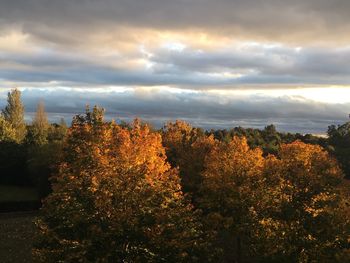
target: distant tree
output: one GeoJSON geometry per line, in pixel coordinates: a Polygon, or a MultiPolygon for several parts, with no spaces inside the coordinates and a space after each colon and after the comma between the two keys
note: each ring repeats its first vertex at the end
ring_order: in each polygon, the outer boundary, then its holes
{"type": "Polygon", "coordinates": [[[335,156],[340,163],[344,171],[347,178],[350,178],[350,122],[348,122],[338,126],[333,125],[328,127],[328,139],[329,149],[331,153],[335,156]]]}
{"type": "Polygon", "coordinates": [[[42,211],[43,215],[38,224],[41,238],[34,251],[37,259],[42,262],[195,262],[200,255],[196,254],[199,231],[195,213],[182,194],[177,171],[167,163],[164,149],[161,144],[161,138],[159,134],[151,132],[147,126],[136,121],[128,128],[119,127],[116,123],[103,122],[103,110],[95,107],[92,112],[87,109],[86,115],[75,116],[64,146],[63,158],[58,174],[54,178],[53,192],[46,200],[42,211]]]}
{"type": "Polygon", "coordinates": [[[68,127],[64,119],[65,118],[61,118],[59,123],[54,123],[50,125],[48,132],[48,141],[51,142],[62,142],[66,135],[68,130],[68,127]]]}
{"type": "Polygon", "coordinates": [[[50,125],[45,121],[45,117],[43,121],[37,121],[41,118],[36,118],[33,126],[29,127],[27,138],[28,145],[27,146],[28,151],[27,166],[31,178],[38,190],[40,197],[43,198],[47,196],[51,191],[51,184],[49,179],[56,171],[62,150],[67,131],[67,127],[65,122],[62,118],[59,124],[54,123],[50,125]],[[44,123],[44,125],[39,125],[37,124],[44,123]]]}
{"type": "Polygon", "coordinates": [[[26,125],[24,119],[24,107],[21,100],[21,92],[17,89],[15,89],[8,93],[7,104],[7,105],[3,111],[2,109],[2,114],[4,118],[11,126],[15,132],[15,136],[14,137],[15,141],[19,143],[22,142],[26,135],[26,125]]]}
{"type": "Polygon", "coordinates": [[[40,101],[37,106],[37,110],[33,119],[32,125],[30,128],[28,133],[29,133],[28,137],[30,137],[31,142],[35,145],[43,145],[48,143],[48,134],[50,125],[49,125],[46,112],[45,113],[45,109],[44,102],[40,101]]]}
{"type": "Polygon", "coordinates": [[[262,132],[262,137],[264,141],[263,150],[268,153],[271,154],[277,154],[278,150],[279,147],[282,142],[280,136],[280,135],[277,131],[275,126],[273,125],[267,125],[262,132]]]}

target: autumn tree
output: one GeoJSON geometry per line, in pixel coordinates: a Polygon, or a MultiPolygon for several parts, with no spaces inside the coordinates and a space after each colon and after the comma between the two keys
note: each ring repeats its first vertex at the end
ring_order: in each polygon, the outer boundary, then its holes
{"type": "Polygon", "coordinates": [[[203,181],[200,189],[201,197],[199,202],[200,206],[206,216],[207,230],[214,241],[214,251],[218,255],[217,262],[247,262],[247,259],[251,259],[254,254],[254,233],[258,220],[256,214],[257,205],[260,198],[259,193],[259,187],[262,180],[262,175],[264,160],[261,149],[250,149],[245,138],[234,137],[229,143],[223,142],[215,146],[205,160],[205,168],[203,174],[203,181]]]}
{"type": "Polygon", "coordinates": [[[339,262],[348,257],[350,226],[349,207],[345,197],[340,190],[342,182],[342,173],[337,164],[321,146],[309,145],[298,141],[290,144],[282,144],[278,153],[278,157],[271,155],[264,158],[260,149],[250,149],[245,138],[234,137],[230,143],[223,142],[215,146],[205,160],[205,166],[200,193],[199,207],[203,210],[205,216],[206,230],[214,244],[213,254],[215,253],[219,262],[325,262],[339,262]]]}
{"type": "Polygon", "coordinates": [[[39,222],[40,238],[35,250],[36,259],[43,262],[194,262],[199,258],[196,249],[199,239],[199,230],[195,213],[182,194],[177,170],[171,168],[167,162],[160,135],[150,131],[148,127],[136,120],[128,129],[113,123],[104,122],[102,109],[95,107],[91,113],[88,109],[85,116],[76,116],[68,133],[58,174],[54,178],[53,192],[44,203],[42,218],[39,222]]]}
{"type": "Polygon", "coordinates": [[[2,109],[2,115],[5,121],[7,121],[11,126],[15,133],[14,140],[17,142],[22,142],[26,135],[26,125],[24,121],[24,107],[21,100],[21,92],[17,89],[15,89],[8,93],[7,104],[7,105],[3,111],[2,109]]]}
{"type": "Polygon", "coordinates": [[[165,125],[162,131],[163,144],[166,150],[166,154],[169,161],[173,167],[178,167],[180,172],[181,181],[184,191],[192,195],[194,202],[197,198],[199,185],[201,184],[202,178],[201,173],[204,167],[204,160],[207,155],[216,142],[212,136],[206,136],[201,129],[194,128],[189,124],[183,121],[177,120],[175,123],[170,122],[165,125]]]}
{"type": "Polygon", "coordinates": [[[342,173],[335,160],[330,157],[328,153],[319,146],[310,145],[297,141],[293,143],[281,145],[279,158],[271,156],[267,158],[264,169],[264,183],[263,188],[265,193],[259,201],[259,213],[261,228],[259,235],[263,240],[264,250],[262,257],[268,262],[339,262],[336,257],[344,256],[345,249],[349,248],[350,226],[349,215],[344,214],[345,208],[344,197],[339,190],[342,183],[342,173]]]}

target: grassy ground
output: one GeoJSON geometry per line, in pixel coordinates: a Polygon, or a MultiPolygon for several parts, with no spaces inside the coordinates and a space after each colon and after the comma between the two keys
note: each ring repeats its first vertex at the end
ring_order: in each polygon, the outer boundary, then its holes
{"type": "MultiPolygon", "coordinates": [[[[0,263],[21,263],[32,262],[31,252],[35,230],[34,220],[36,219],[38,212],[34,211],[35,212],[22,212],[0,213],[0,263]]],[[[35,188],[16,186],[4,185],[0,185],[0,205],[11,202],[25,202],[36,201],[39,199],[38,194],[35,188]]]]}
{"type": "Polygon", "coordinates": [[[38,194],[35,188],[5,185],[0,185],[0,202],[19,201],[34,201],[38,200],[38,194]]]}
{"type": "Polygon", "coordinates": [[[0,262],[5,263],[21,263],[32,262],[31,252],[33,241],[33,237],[35,233],[35,228],[34,221],[37,216],[37,212],[19,212],[17,213],[8,213],[0,214],[0,262]]]}

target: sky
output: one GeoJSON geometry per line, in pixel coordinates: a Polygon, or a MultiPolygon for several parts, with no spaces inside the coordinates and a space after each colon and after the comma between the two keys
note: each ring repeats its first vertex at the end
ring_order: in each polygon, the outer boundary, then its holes
{"type": "Polygon", "coordinates": [[[262,128],[272,122],[280,131],[321,134],[327,132],[327,126],[347,121],[350,109],[350,1],[345,0],[113,0],[0,0],[0,107],[4,107],[8,90],[16,87],[21,90],[27,112],[26,119],[30,122],[38,102],[43,99],[51,122],[63,117],[68,120],[75,114],[84,112],[85,105],[99,105],[106,108],[107,119],[130,120],[137,116],[158,126],[170,120],[181,119],[206,129],[227,128],[237,126],[262,128]]]}

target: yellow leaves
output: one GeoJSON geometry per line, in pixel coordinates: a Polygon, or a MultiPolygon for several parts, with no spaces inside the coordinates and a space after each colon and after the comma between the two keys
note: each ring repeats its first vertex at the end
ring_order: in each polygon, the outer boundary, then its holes
{"type": "MultiPolygon", "coordinates": [[[[223,179],[226,178],[229,180],[233,180],[244,177],[257,176],[261,174],[264,161],[261,150],[257,149],[251,150],[249,147],[245,138],[234,137],[229,144],[223,143],[218,144],[214,146],[212,150],[206,159],[206,170],[203,175],[208,178],[211,177],[218,177],[223,179]]],[[[225,180],[226,184],[228,182],[225,180]]]]}

